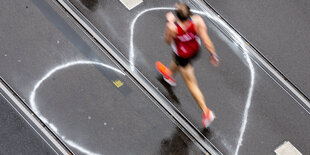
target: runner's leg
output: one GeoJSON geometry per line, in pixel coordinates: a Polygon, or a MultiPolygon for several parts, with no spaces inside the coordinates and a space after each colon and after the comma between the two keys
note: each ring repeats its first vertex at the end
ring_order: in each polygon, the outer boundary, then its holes
{"type": "Polygon", "coordinates": [[[212,111],[208,109],[205,103],[204,97],[201,91],[198,86],[196,78],[194,74],[194,69],[192,65],[190,64],[188,64],[184,67],[179,67],[180,74],[181,74],[185,81],[190,91],[197,103],[199,105],[203,112],[203,117],[202,122],[204,126],[205,127],[207,128],[213,121],[215,118],[215,116],[212,111]]]}
{"type": "Polygon", "coordinates": [[[205,103],[204,97],[201,91],[198,86],[198,84],[196,78],[194,74],[194,69],[192,65],[190,64],[188,64],[184,67],[179,67],[179,70],[181,75],[185,81],[185,82],[189,89],[192,95],[203,112],[207,112],[208,110],[208,109],[205,103]]]}
{"type": "Polygon", "coordinates": [[[171,77],[172,76],[173,78],[178,70],[178,67],[174,60],[172,60],[170,66],[170,70],[172,73],[171,77]]]}

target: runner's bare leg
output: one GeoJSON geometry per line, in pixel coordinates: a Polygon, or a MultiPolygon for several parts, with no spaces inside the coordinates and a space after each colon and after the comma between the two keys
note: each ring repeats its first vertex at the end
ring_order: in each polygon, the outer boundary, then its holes
{"type": "Polygon", "coordinates": [[[199,89],[197,81],[194,73],[194,69],[192,65],[190,64],[186,65],[188,66],[183,67],[179,67],[179,69],[180,73],[188,87],[192,95],[196,101],[198,105],[199,105],[203,112],[207,112],[208,109],[205,103],[204,97],[200,89],[199,89]]]}
{"type": "Polygon", "coordinates": [[[170,71],[172,72],[172,76],[173,78],[178,70],[178,67],[175,62],[175,61],[172,60],[170,66],[170,71]]]}

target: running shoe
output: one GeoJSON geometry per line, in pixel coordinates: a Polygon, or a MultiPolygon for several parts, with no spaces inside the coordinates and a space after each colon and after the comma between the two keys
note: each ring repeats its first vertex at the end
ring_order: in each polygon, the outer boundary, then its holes
{"type": "Polygon", "coordinates": [[[170,76],[166,78],[164,75],[163,78],[168,84],[172,86],[176,86],[176,84],[175,79],[174,79],[171,77],[170,76]]]}
{"type": "Polygon", "coordinates": [[[215,117],[214,113],[210,110],[208,108],[207,112],[203,112],[203,118],[202,122],[205,128],[209,127],[210,124],[214,121],[215,117]]]}
{"type": "Polygon", "coordinates": [[[176,81],[172,76],[171,77],[172,73],[169,68],[168,68],[159,61],[156,62],[156,67],[158,71],[162,74],[165,81],[172,86],[176,86],[176,81]]]}

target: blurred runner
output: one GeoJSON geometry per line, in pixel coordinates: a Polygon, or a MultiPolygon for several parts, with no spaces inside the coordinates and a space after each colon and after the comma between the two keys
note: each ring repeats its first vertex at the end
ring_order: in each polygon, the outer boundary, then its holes
{"type": "Polygon", "coordinates": [[[189,7],[185,4],[180,2],[175,5],[176,9],[175,13],[176,17],[174,16],[172,12],[167,12],[166,17],[167,21],[165,35],[165,41],[172,47],[173,51],[173,59],[171,63],[170,69],[166,68],[164,65],[159,62],[156,62],[157,69],[163,74],[164,78],[170,85],[175,86],[176,84],[174,78],[176,72],[179,71],[191,93],[203,112],[203,118],[202,122],[205,127],[208,127],[215,118],[214,113],[209,109],[207,107],[205,103],[204,97],[201,91],[198,86],[191,61],[198,56],[200,45],[200,37],[205,47],[209,50],[210,55],[209,58],[210,63],[214,66],[218,66],[219,60],[214,48],[213,44],[209,37],[207,33],[207,28],[205,23],[202,18],[198,15],[192,15],[189,7]]]}

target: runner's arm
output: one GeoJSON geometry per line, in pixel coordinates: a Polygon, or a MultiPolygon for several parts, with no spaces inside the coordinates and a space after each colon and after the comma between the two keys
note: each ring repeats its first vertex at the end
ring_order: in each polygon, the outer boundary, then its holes
{"type": "Polygon", "coordinates": [[[168,12],[166,15],[166,18],[167,22],[174,23],[176,21],[176,17],[174,16],[172,12],[168,12]]]}
{"type": "Polygon", "coordinates": [[[198,34],[202,40],[202,41],[204,45],[209,51],[211,55],[215,55],[217,56],[214,46],[207,32],[207,28],[205,23],[201,17],[199,17],[197,18],[198,22],[198,31],[197,29],[198,34]]]}
{"type": "Polygon", "coordinates": [[[168,12],[166,15],[166,21],[167,19],[165,34],[165,39],[166,43],[170,45],[172,41],[173,35],[174,37],[173,33],[174,35],[173,29],[175,28],[175,24],[173,23],[177,20],[176,19],[172,12],[168,12]]]}
{"type": "Polygon", "coordinates": [[[202,18],[200,16],[196,16],[197,18],[197,32],[200,37],[201,38],[203,43],[205,47],[209,50],[210,54],[209,60],[212,65],[216,67],[219,63],[219,60],[213,44],[209,36],[208,37],[207,29],[206,25],[202,18]]]}
{"type": "Polygon", "coordinates": [[[168,23],[166,24],[165,35],[165,40],[167,44],[170,44],[171,43],[171,39],[170,32],[168,31],[170,31],[168,27],[168,23]]]}
{"type": "Polygon", "coordinates": [[[172,30],[175,25],[173,23],[167,22],[166,26],[165,35],[165,39],[166,43],[170,45],[172,41],[173,37],[173,31],[172,30]]]}

